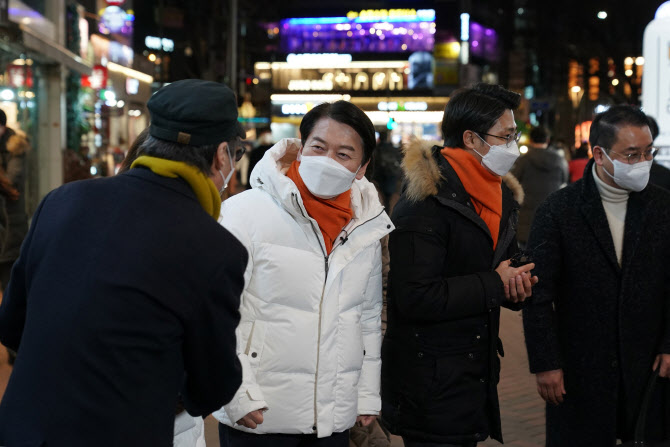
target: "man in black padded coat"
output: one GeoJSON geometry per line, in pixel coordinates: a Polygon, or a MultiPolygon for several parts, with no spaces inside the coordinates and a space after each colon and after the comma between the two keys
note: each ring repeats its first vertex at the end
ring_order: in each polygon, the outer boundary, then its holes
{"type": "Polygon", "coordinates": [[[519,106],[519,95],[497,86],[482,84],[457,92],[447,104],[442,125],[445,148],[416,140],[405,148],[404,166],[406,186],[392,216],[396,229],[390,236],[390,268],[388,288],[388,327],[382,347],[382,419],[391,432],[402,436],[406,446],[473,446],[489,437],[502,441],[497,389],[500,367],[498,355],[503,355],[502,343],[498,337],[500,305],[515,306],[531,294],[531,287],[538,279],[529,275],[533,263],[520,267],[510,266],[509,258],[517,252],[515,229],[522,192],[519,183],[507,173],[519,154],[517,146],[518,136],[512,111],[519,106]]]}

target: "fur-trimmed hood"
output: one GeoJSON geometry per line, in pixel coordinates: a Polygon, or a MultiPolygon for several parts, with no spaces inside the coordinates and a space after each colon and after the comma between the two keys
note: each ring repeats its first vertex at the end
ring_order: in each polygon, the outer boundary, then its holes
{"type": "MultiPolygon", "coordinates": [[[[440,142],[421,140],[413,137],[412,140],[402,148],[404,156],[402,166],[406,183],[406,188],[405,193],[408,199],[416,202],[438,193],[438,187],[442,178],[437,161],[434,157],[432,148],[435,146],[441,146],[440,142]]],[[[517,179],[510,172],[501,178],[505,184],[512,192],[514,199],[520,204],[523,202],[524,194],[523,188],[517,179]]]]}

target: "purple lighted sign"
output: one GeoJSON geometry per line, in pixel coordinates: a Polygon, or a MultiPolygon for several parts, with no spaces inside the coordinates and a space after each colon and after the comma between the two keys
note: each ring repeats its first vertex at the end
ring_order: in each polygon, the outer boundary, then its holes
{"type": "Polygon", "coordinates": [[[494,29],[485,27],[478,23],[474,22],[470,22],[470,37],[470,54],[473,56],[482,58],[489,61],[495,62],[499,60],[499,40],[497,32],[494,29]]]}
{"type": "Polygon", "coordinates": [[[344,17],[331,17],[329,18],[299,19],[290,19],[282,20],[280,26],[281,48],[283,52],[290,53],[363,53],[405,52],[410,53],[420,51],[432,52],[435,41],[434,36],[436,29],[434,21],[421,21],[417,20],[368,22],[351,19],[344,17]]]}

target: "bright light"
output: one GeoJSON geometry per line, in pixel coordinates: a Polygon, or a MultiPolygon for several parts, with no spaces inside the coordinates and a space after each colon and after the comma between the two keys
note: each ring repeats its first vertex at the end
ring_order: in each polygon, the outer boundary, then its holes
{"type": "Polygon", "coordinates": [[[123,100],[119,100],[116,105],[118,106],[116,107],[123,108],[125,106],[125,102],[123,100]]]}
{"type": "Polygon", "coordinates": [[[524,145],[520,147],[519,150],[521,154],[526,154],[528,151],[528,147],[524,145]]]}
{"type": "Polygon", "coordinates": [[[633,70],[631,69],[629,69],[625,71],[625,75],[629,77],[633,75],[633,70]]]}
{"type": "Polygon", "coordinates": [[[259,80],[258,78],[254,78],[252,82],[253,82],[254,86],[255,85],[259,84],[259,80]]]}
{"type": "Polygon", "coordinates": [[[470,15],[467,13],[463,13],[460,15],[461,23],[461,41],[465,42],[469,40],[469,25],[470,15]]]}
{"type": "Polygon", "coordinates": [[[642,56],[635,58],[635,64],[639,66],[640,66],[644,65],[645,61],[644,57],[640,57],[642,56]]]}
{"type": "Polygon", "coordinates": [[[406,44],[402,44],[401,48],[403,51],[407,50],[407,46],[406,44]]]}
{"type": "Polygon", "coordinates": [[[153,82],[153,77],[145,73],[111,62],[108,62],[107,65],[108,70],[124,74],[125,76],[135,78],[145,83],[150,84],[153,82]]]}
{"type": "Polygon", "coordinates": [[[581,91],[581,87],[579,86],[573,86],[571,89],[572,92],[575,93],[579,93],[581,91]]]}
{"type": "Polygon", "coordinates": [[[110,102],[114,101],[115,103],[116,99],[116,95],[114,91],[110,90],[106,90],[104,94],[104,96],[105,100],[110,102]]]}
{"type": "Polygon", "coordinates": [[[611,107],[608,105],[603,105],[601,104],[596,106],[594,111],[595,111],[596,114],[602,113],[608,110],[611,107]]]}
{"type": "Polygon", "coordinates": [[[91,166],[90,171],[91,175],[96,176],[98,172],[97,167],[93,166],[91,166]]]}
{"type": "Polygon", "coordinates": [[[598,12],[597,17],[602,20],[606,19],[608,16],[607,12],[603,11],[599,11],[601,12],[598,12]]]}
{"type": "Polygon", "coordinates": [[[315,66],[315,67],[325,63],[338,64],[344,65],[352,62],[352,54],[324,53],[318,53],[314,54],[310,53],[303,53],[299,54],[291,53],[287,55],[286,63],[291,65],[291,67],[302,68],[315,66]]]}
{"type": "Polygon", "coordinates": [[[9,89],[5,89],[1,91],[0,92],[0,99],[4,100],[5,101],[12,101],[15,97],[15,95],[13,91],[9,89]]]}
{"type": "Polygon", "coordinates": [[[617,86],[619,84],[619,80],[615,78],[615,80],[614,78],[611,82],[613,86],[617,86]]]}
{"type": "Polygon", "coordinates": [[[518,8],[517,12],[519,16],[520,15],[523,15],[524,13],[524,8],[518,8]]]}
{"type": "Polygon", "coordinates": [[[631,57],[626,57],[624,60],[624,64],[627,65],[632,65],[634,61],[635,60],[631,57]]]}
{"type": "Polygon", "coordinates": [[[151,53],[148,57],[149,61],[154,62],[156,61],[157,57],[155,54],[151,53]]]}

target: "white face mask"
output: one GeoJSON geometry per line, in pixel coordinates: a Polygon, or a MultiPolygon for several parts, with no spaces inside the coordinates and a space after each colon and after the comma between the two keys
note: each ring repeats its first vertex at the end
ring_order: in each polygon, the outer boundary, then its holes
{"type": "Polygon", "coordinates": [[[613,179],[615,183],[626,190],[638,192],[643,190],[647,185],[649,180],[651,167],[653,160],[643,161],[632,164],[625,163],[618,160],[612,160],[603,148],[602,153],[612,162],[614,170],[614,175],[610,174],[603,166],[603,171],[613,179]]]}
{"type": "Polygon", "coordinates": [[[502,176],[506,174],[514,164],[520,153],[516,142],[513,142],[508,148],[505,144],[492,146],[483,139],[482,137],[475,133],[482,141],[490,147],[490,149],[487,154],[483,156],[475,150],[476,153],[482,157],[481,164],[497,175],[502,176]]]}
{"type": "Polygon", "coordinates": [[[350,189],[352,184],[355,179],[360,167],[353,173],[336,161],[327,156],[305,156],[299,158],[300,164],[299,169],[299,173],[308,190],[315,196],[324,199],[328,199],[333,198],[341,194],[350,189]]]}
{"type": "Polygon", "coordinates": [[[235,170],[235,165],[233,159],[231,155],[229,146],[227,145],[226,149],[227,151],[231,167],[229,174],[225,177],[220,169],[218,170],[223,180],[223,185],[221,189],[219,190],[219,194],[222,195],[224,191],[227,187],[230,180],[235,170]]]}

